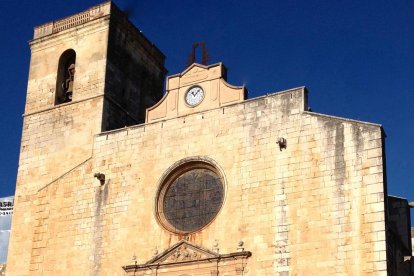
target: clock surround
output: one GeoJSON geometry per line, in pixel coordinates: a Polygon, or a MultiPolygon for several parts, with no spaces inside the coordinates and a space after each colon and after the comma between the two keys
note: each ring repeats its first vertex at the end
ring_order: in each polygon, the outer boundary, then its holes
{"type": "Polygon", "coordinates": [[[185,95],[184,99],[187,106],[192,107],[198,106],[204,99],[205,95],[205,93],[202,87],[198,85],[196,85],[190,87],[185,94],[185,95]]]}

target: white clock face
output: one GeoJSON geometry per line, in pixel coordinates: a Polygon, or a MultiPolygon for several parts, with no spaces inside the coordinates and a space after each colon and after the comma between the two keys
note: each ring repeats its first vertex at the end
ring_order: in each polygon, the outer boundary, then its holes
{"type": "Polygon", "coordinates": [[[204,98],[204,92],[202,88],[198,86],[193,86],[195,87],[191,87],[187,92],[185,96],[185,100],[188,105],[193,107],[201,103],[204,98]]]}

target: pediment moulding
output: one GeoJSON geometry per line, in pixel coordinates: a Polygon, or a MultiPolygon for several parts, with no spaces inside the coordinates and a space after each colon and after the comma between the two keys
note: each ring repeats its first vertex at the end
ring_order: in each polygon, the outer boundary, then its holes
{"type": "Polygon", "coordinates": [[[127,265],[122,267],[128,275],[141,275],[132,273],[146,272],[146,274],[150,271],[163,271],[168,274],[175,275],[174,272],[191,270],[194,265],[196,265],[197,269],[206,270],[211,269],[211,263],[222,263],[222,265],[216,267],[221,267],[222,270],[231,270],[234,272],[244,270],[247,263],[246,260],[253,254],[249,251],[240,251],[227,254],[220,254],[191,243],[185,240],[180,241],[163,252],[155,256],[144,264],[137,264],[127,265]]]}
{"type": "Polygon", "coordinates": [[[146,114],[146,122],[152,122],[200,112],[244,101],[246,97],[247,91],[244,86],[234,86],[227,83],[227,70],[223,64],[219,63],[207,66],[195,63],[179,74],[173,75],[168,77],[166,83],[166,92],[163,98],[155,105],[147,109],[146,114]]]}

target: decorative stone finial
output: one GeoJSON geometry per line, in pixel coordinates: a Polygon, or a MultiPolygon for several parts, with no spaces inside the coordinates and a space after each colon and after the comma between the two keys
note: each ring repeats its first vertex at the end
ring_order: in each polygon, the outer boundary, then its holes
{"type": "Polygon", "coordinates": [[[219,244],[217,240],[215,239],[213,243],[213,247],[212,251],[216,253],[219,253],[219,244]]]}
{"type": "Polygon", "coordinates": [[[243,241],[239,241],[238,244],[237,251],[241,252],[244,251],[244,246],[243,248],[244,242],[243,241]]]}

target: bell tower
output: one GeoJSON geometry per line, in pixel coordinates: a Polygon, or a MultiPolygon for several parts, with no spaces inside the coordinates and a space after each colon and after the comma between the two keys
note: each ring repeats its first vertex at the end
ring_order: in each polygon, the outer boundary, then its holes
{"type": "Polygon", "coordinates": [[[34,31],[34,39],[30,41],[31,57],[25,113],[20,161],[18,192],[24,187],[39,188],[54,180],[89,157],[94,134],[145,122],[145,108],[153,105],[161,98],[166,70],[163,65],[165,56],[129,22],[127,17],[111,2],[107,2],[75,15],[36,27],[34,31]],[[30,175],[30,181],[24,175],[30,175]]]}
{"type": "Polygon", "coordinates": [[[10,263],[14,271],[27,271],[27,267],[19,267],[14,261],[27,265],[32,241],[23,232],[32,233],[34,206],[37,202],[36,193],[54,183],[91,158],[94,135],[102,132],[145,122],[145,110],[161,99],[166,71],[164,64],[165,56],[130,22],[125,14],[109,1],[72,16],[36,27],[33,38],[30,42],[31,56],[20,156],[15,198],[15,215],[12,228],[17,229],[11,236],[10,263]]]}

